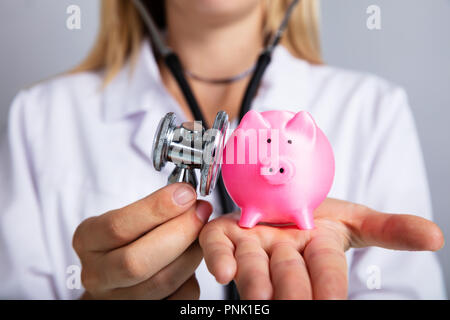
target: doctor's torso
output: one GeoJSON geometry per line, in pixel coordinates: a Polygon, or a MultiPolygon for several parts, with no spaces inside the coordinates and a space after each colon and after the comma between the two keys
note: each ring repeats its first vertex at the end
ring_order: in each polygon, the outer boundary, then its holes
{"type": "MultiPolygon", "coordinates": [[[[184,121],[185,117],[180,108],[164,87],[150,47],[145,42],[134,70],[129,65],[103,90],[101,73],[86,73],[63,76],[23,92],[18,96],[11,111],[9,152],[11,160],[23,155],[24,161],[11,161],[10,185],[0,184],[9,208],[1,216],[4,237],[9,239],[3,245],[13,251],[22,251],[16,256],[12,253],[3,257],[0,267],[11,275],[10,283],[11,289],[19,280],[20,286],[14,290],[19,295],[28,282],[40,284],[27,293],[45,298],[77,298],[83,292],[69,287],[70,267],[81,265],[71,245],[73,232],[82,220],[130,204],[164,186],[172,167],[168,166],[159,172],[153,169],[151,158],[152,142],[160,119],[168,112],[174,112],[179,120],[184,121]],[[32,184],[33,204],[29,195],[21,194],[21,184],[32,184]],[[6,224],[27,225],[19,232],[5,228],[6,224]],[[24,272],[30,273],[21,280],[13,279],[24,272]],[[22,209],[16,206],[18,201],[27,202],[22,209]],[[21,266],[20,261],[29,261],[26,266],[21,266]]],[[[252,106],[257,111],[277,110],[309,111],[331,142],[336,158],[336,178],[329,196],[360,203],[391,212],[406,212],[430,218],[431,213],[423,164],[413,122],[404,92],[400,89],[375,77],[340,70],[325,66],[313,66],[290,55],[284,47],[278,47],[252,106]],[[407,156],[409,161],[400,161],[407,156]]],[[[386,281],[394,286],[402,283],[392,263],[430,259],[429,265],[420,267],[422,271],[438,274],[406,289],[413,297],[418,286],[427,297],[440,290],[426,289],[426,283],[431,281],[434,287],[440,275],[439,267],[433,257],[423,253],[419,256],[409,253],[386,253],[381,249],[367,249],[348,253],[350,273],[350,297],[364,297],[372,293],[366,284],[366,266],[377,265],[392,269],[392,274],[385,275],[386,281]]],[[[219,299],[224,297],[223,291],[202,263],[197,273],[201,288],[201,298],[219,299]]],[[[216,207],[215,214],[221,212],[216,194],[207,198],[216,207]]],[[[419,270],[403,271],[406,279],[419,270]]],[[[384,297],[397,297],[389,289],[384,297]]]]}

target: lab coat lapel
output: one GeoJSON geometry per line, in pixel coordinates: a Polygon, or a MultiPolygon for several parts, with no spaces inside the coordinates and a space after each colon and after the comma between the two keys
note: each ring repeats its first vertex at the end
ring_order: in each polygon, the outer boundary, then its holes
{"type": "Polygon", "coordinates": [[[114,122],[133,115],[151,110],[151,100],[146,99],[147,96],[156,94],[155,90],[158,83],[158,78],[154,75],[158,72],[156,64],[152,59],[151,49],[147,42],[144,42],[137,60],[134,66],[129,61],[122,69],[119,73],[104,90],[103,113],[104,120],[107,122],[114,122]]]}
{"type": "Polygon", "coordinates": [[[159,70],[157,65],[150,45],[148,41],[144,41],[134,68],[129,62],[105,89],[104,94],[103,113],[104,121],[108,122],[123,121],[133,121],[135,124],[135,129],[132,133],[130,143],[137,152],[148,161],[151,161],[152,143],[160,119],[168,112],[172,112],[176,113],[177,117],[182,120],[182,116],[178,107],[175,101],[167,92],[161,81],[159,70]]]}

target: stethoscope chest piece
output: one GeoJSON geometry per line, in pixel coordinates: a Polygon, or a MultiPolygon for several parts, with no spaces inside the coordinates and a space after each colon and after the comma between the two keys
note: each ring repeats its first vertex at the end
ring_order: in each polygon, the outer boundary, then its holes
{"type": "Polygon", "coordinates": [[[153,143],[153,163],[156,170],[161,171],[168,161],[175,164],[175,168],[168,178],[168,183],[184,182],[190,184],[196,189],[198,185],[195,169],[200,170],[200,194],[203,196],[209,195],[214,189],[220,173],[222,155],[229,126],[228,115],[222,111],[217,114],[213,127],[206,131],[200,122],[185,122],[178,126],[175,124],[176,118],[174,113],[169,113],[161,119],[153,143]]]}

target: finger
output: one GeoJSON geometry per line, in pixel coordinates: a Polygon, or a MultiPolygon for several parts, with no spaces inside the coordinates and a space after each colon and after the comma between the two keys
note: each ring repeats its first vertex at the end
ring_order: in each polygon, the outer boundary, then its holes
{"type": "Polygon", "coordinates": [[[205,257],[205,261],[209,271],[213,275],[214,275],[217,281],[222,284],[226,284],[232,281],[236,273],[237,266],[236,265],[236,261],[234,255],[234,245],[221,228],[215,227],[214,222],[206,225],[200,234],[199,240],[205,257]]]}
{"type": "Polygon", "coordinates": [[[342,241],[335,235],[320,236],[320,235],[313,238],[307,245],[303,255],[308,269],[313,291],[313,298],[318,300],[331,299],[346,299],[348,292],[347,266],[344,248],[342,241]]]}
{"type": "Polygon", "coordinates": [[[175,260],[196,240],[201,229],[211,213],[212,209],[211,205],[204,201],[198,201],[196,208],[192,208],[185,213],[169,221],[153,230],[129,245],[112,251],[96,259],[94,274],[100,278],[98,286],[108,289],[133,286],[150,278],[175,260]]]}
{"type": "Polygon", "coordinates": [[[152,300],[157,300],[162,299],[171,295],[178,290],[190,279],[201,262],[203,257],[202,250],[197,242],[190,247],[179,257],[165,268],[158,272],[156,275],[149,279],[132,287],[115,289],[113,291],[111,296],[115,299],[130,299],[135,300],[139,299],[152,300]]]}
{"type": "Polygon", "coordinates": [[[310,300],[312,297],[312,291],[308,271],[301,255],[291,244],[278,244],[272,251],[270,259],[270,270],[272,282],[274,290],[274,294],[273,298],[279,300],[310,300]]]}
{"type": "Polygon", "coordinates": [[[167,298],[167,300],[198,300],[200,297],[200,289],[199,284],[195,276],[196,275],[194,275],[175,292],[174,294],[167,298]]]}
{"type": "Polygon", "coordinates": [[[237,271],[235,279],[236,285],[242,299],[247,300],[266,300],[271,299],[273,291],[270,279],[269,263],[269,259],[266,252],[262,248],[259,242],[254,239],[247,238],[241,240],[237,243],[235,255],[237,264],[237,271]]]}
{"type": "Polygon", "coordinates": [[[335,217],[344,223],[350,231],[351,246],[356,247],[377,246],[397,250],[432,251],[436,251],[442,248],[444,244],[444,237],[440,228],[433,222],[417,216],[401,214],[385,214],[371,209],[367,207],[340,200],[330,199],[326,199],[319,208],[315,212],[316,217],[327,216],[331,216],[335,217]]]}
{"type": "Polygon", "coordinates": [[[425,251],[436,251],[442,248],[444,241],[443,234],[441,230],[435,223],[417,216],[394,214],[383,214],[372,210],[371,213],[362,214],[352,234],[353,241],[352,245],[356,247],[377,246],[389,249],[400,250],[425,251]]]}
{"type": "Polygon", "coordinates": [[[74,237],[74,247],[80,251],[92,250],[93,251],[104,251],[117,248],[137,239],[149,231],[171,219],[180,215],[195,204],[196,196],[195,190],[188,184],[177,183],[168,186],[159,190],[147,197],[123,208],[109,212],[103,215],[91,218],[82,223],[77,230],[74,237]]]}

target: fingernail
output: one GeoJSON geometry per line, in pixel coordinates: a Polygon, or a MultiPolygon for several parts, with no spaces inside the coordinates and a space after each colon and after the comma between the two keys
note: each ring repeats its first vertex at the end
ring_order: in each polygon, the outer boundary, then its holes
{"type": "Polygon", "coordinates": [[[204,223],[206,223],[209,219],[210,216],[212,212],[211,207],[208,203],[202,202],[198,202],[196,209],[196,213],[199,219],[204,223]]]}
{"type": "Polygon", "coordinates": [[[181,186],[174,192],[173,197],[173,198],[176,204],[180,206],[184,206],[188,204],[196,199],[196,194],[192,188],[188,186],[185,185],[181,186]]]}

